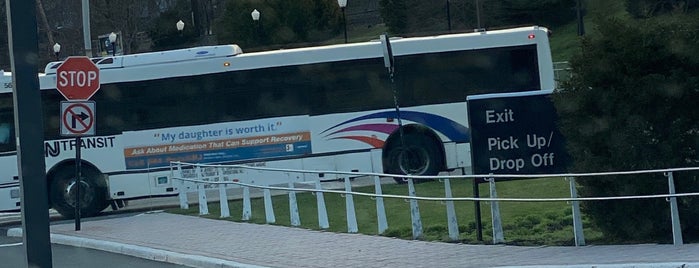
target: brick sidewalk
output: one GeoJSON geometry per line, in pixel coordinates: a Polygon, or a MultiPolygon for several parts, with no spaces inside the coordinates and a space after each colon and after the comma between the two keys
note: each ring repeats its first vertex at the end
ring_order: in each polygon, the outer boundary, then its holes
{"type": "Polygon", "coordinates": [[[204,267],[249,267],[253,266],[274,267],[484,267],[507,266],[576,266],[589,267],[609,264],[613,267],[682,267],[699,267],[699,244],[689,244],[682,246],[648,244],[640,245],[589,246],[581,247],[528,247],[497,245],[472,245],[404,240],[377,236],[316,231],[278,226],[240,223],[164,213],[153,213],[124,217],[82,222],[82,231],[75,232],[73,223],[51,225],[52,240],[57,243],[77,243],[82,246],[111,251],[115,248],[120,248],[121,253],[135,255],[159,260],[204,267]],[[184,263],[180,260],[187,258],[194,259],[184,263]]]}

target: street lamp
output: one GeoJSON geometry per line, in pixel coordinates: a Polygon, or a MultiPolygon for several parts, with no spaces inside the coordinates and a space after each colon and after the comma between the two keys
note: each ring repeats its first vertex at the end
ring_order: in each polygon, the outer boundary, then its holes
{"type": "Polygon", "coordinates": [[[251,16],[254,21],[259,21],[260,17],[260,13],[261,14],[257,9],[255,9],[251,12],[251,16]]]}
{"type": "Polygon", "coordinates": [[[338,4],[341,9],[343,18],[344,30],[344,38],[346,44],[348,42],[347,35],[347,25],[345,13],[345,9],[347,5],[347,0],[337,0],[338,4]]]}
{"type": "Polygon", "coordinates": [[[61,46],[59,43],[55,43],[53,46],[53,50],[56,57],[56,60],[59,61],[60,61],[60,56],[59,58],[61,46]]]}
{"type": "Polygon", "coordinates": [[[258,24],[258,36],[260,35],[261,31],[261,24],[260,17],[261,13],[256,9],[255,9],[251,12],[251,16],[254,22],[258,24]]]}
{"type": "Polygon", "coordinates": [[[183,33],[183,31],[185,24],[182,20],[179,20],[176,24],[176,28],[180,34],[181,37],[183,33]]]}
{"type": "Polygon", "coordinates": [[[115,56],[116,52],[116,48],[115,44],[116,44],[117,35],[113,32],[111,32],[108,37],[109,40],[111,44],[112,52],[112,56],[115,56]]]}

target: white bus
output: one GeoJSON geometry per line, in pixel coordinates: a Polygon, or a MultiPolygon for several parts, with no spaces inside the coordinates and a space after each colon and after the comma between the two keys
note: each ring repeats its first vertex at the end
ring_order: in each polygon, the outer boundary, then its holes
{"type": "MultiPolygon", "coordinates": [[[[100,70],[101,89],[91,98],[96,102],[96,136],[82,138],[83,183],[81,192],[82,215],[93,215],[118,201],[177,194],[179,183],[173,183],[169,169],[170,161],[205,163],[235,163],[284,168],[370,172],[398,174],[435,175],[442,171],[471,168],[466,101],[467,96],[476,94],[554,89],[554,76],[547,29],[538,26],[510,29],[391,40],[395,62],[394,85],[383,63],[382,45],[379,41],[249,53],[245,53],[236,45],[211,46],[93,59],[100,70]],[[395,109],[393,89],[397,92],[400,110],[395,109]],[[398,113],[401,118],[402,131],[398,130],[398,113]]],[[[64,99],[56,89],[56,69],[61,62],[49,63],[40,78],[45,138],[46,168],[51,206],[64,216],[73,217],[76,139],[60,137],[59,129],[59,103],[64,99]]],[[[0,98],[0,210],[18,210],[20,204],[10,74],[4,73],[0,98]]],[[[294,178],[300,180],[337,179],[329,174],[309,174],[294,178]]]]}

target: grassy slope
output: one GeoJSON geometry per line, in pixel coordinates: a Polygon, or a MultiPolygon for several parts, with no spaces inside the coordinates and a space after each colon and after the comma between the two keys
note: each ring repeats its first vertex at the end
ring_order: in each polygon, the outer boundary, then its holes
{"type": "MultiPolygon", "coordinates": [[[[564,202],[526,203],[502,202],[500,208],[506,242],[511,244],[530,245],[573,245],[572,219],[569,205],[564,202]]],[[[537,179],[533,180],[500,182],[497,187],[499,197],[569,197],[567,182],[562,179],[537,179]]],[[[419,205],[425,240],[448,241],[446,206],[440,202],[432,201],[419,201],[419,205]]],[[[402,199],[384,199],[389,228],[383,235],[408,239],[412,238],[410,203],[402,199]]],[[[368,197],[354,196],[355,208],[360,233],[377,235],[376,202],[368,197]]],[[[464,201],[455,203],[460,232],[460,241],[470,243],[479,243],[476,238],[474,207],[473,202],[464,201]]],[[[326,203],[330,225],[328,231],[339,232],[347,232],[345,198],[335,194],[325,194],[324,198],[326,203]]],[[[309,193],[299,193],[297,197],[302,228],[319,229],[316,202],[316,197],[309,193]]],[[[290,226],[288,195],[273,196],[276,224],[290,226]]],[[[419,196],[444,197],[444,186],[440,181],[416,184],[416,191],[419,196]]],[[[483,227],[483,237],[486,244],[492,240],[490,204],[482,201],[481,206],[483,227]]],[[[473,197],[471,180],[451,180],[452,192],[455,197],[473,197]]],[[[265,223],[264,205],[261,198],[252,200],[252,223],[265,223]]],[[[383,194],[407,195],[407,185],[384,185],[383,194]]],[[[242,201],[236,200],[229,203],[232,217],[227,220],[239,221],[242,214],[242,201]]],[[[206,217],[219,218],[220,208],[217,203],[211,203],[208,208],[212,214],[206,217]]],[[[169,212],[194,215],[198,215],[198,208],[194,207],[186,211],[176,209],[169,212]]],[[[596,239],[600,236],[593,228],[586,230],[588,239],[596,239]]],[[[489,192],[488,184],[480,184],[481,197],[487,197],[489,192]]],[[[353,190],[361,192],[373,192],[373,187],[361,187],[353,190]]]]}
{"type": "MultiPolygon", "coordinates": [[[[553,32],[551,39],[551,49],[554,62],[563,61],[568,61],[574,54],[578,52],[580,38],[577,32],[577,21],[574,21],[569,24],[551,29],[553,32]]],[[[584,17],[583,22],[586,34],[594,34],[594,30],[597,22],[600,18],[613,17],[625,19],[631,18],[626,11],[623,1],[619,0],[589,0],[586,7],[587,13],[584,17]]]]}

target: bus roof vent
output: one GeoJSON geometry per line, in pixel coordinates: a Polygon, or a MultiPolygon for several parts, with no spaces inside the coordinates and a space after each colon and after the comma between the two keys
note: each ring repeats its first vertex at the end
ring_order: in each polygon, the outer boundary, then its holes
{"type": "MultiPolygon", "coordinates": [[[[101,69],[124,68],[122,67],[149,65],[187,61],[203,59],[229,57],[244,53],[238,45],[233,44],[231,45],[205,46],[165,51],[153,52],[125,55],[121,56],[92,58],[91,60],[101,69]]],[[[57,69],[62,63],[62,61],[48,63],[45,69],[45,74],[55,74],[57,69]]]]}
{"type": "Polygon", "coordinates": [[[217,58],[234,56],[242,53],[242,49],[237,45],[220,45],[218,46],[207,46],[174,50],[127,55],[120,57],[116,57],[123,59],[122,64],[123,67],[144,65],[158,64],[183,61],[187,61],[211,58],[217,58]]]}

